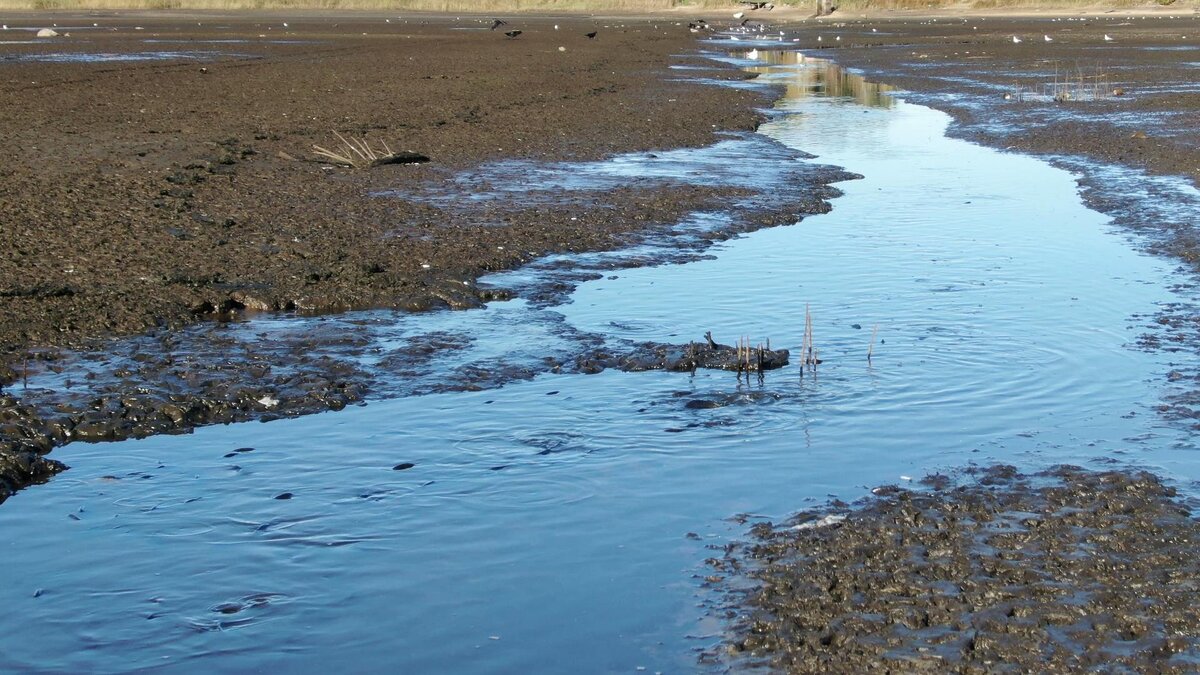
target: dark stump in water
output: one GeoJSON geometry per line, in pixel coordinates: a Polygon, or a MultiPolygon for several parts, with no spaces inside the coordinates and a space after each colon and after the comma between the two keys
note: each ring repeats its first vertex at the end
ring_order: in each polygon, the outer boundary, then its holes
{"type": "Polygon", "coordinates": [[[648,342],[635,345],[628,353],[616,354],[609,350],[597,350],[582,356],[576,361],[580,372],[595,373],[610,367],[630,372],[657,370],[688,372],[698,369],[719,369],[740,372],[761,372],[782,367],[788,364],[789,351],[785,349],[772,350],[765,347],[751,346],[738,347],[716,343],[710,333],[706,333],[704,342],[691,342],[679,345],[648,342]]]}
{"type": "Polygon", "coordinates": [[[1093,472],[1069,466],[1026,477],[1007,465],[975,471],[963,485],[939,475],[923,481],[929,489],[916,491],[888,485],[853,507],[838,502],[823,511],[803,513],[784,525],[755,524],[753,543],[729,545],[725,556],[707,561],[718,571],[707,581],[728,589],[726,615],[734,620],[732,642],[704,657],[792,672],[1083,672],[1095,670],[1129,672],[1194,672],[1200,650],[1200,525],[1159,478],[1144,472],[1093,472]],[[746,577],[757,583],[745,591],[746,577]]]}

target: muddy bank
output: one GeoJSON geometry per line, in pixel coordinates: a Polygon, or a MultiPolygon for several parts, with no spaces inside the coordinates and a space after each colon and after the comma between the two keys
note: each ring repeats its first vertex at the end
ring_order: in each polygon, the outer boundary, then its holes
{"type": "Polygon", "coordinates": [[[450,180],[458,171],[494,159],[584,160],[627,151],[709,144],[717,132],[755,129],[765,94],[675,81],[668,67],[676,63],[708,64],[712,78],[743,77],[738,71],[686,56],[696,45],[687,28],[644,20],[619,23],[587,19],[513,19],[519,38],[488,30],[482,18],[306,15],[294,17],[95,13],[8,16],[0,78],[0,121],[11,134],[0,164],[0,216],[7,255],[0,276],[0,352],[11,355],[31,346],[76,345],[86,339],[182,325],[232,312],[285,309],[311,313],[369,307],[472,306],[487,298],[460,283],[488,270],[512,267],[550,252],[613,247],[616,239],[725,195],[633,190],[610,194],[585,223],[552,204],[472,212],[399,196],[367,198],[382,191],[404,196],[450,180]],[[428,155],[430,163],[355,171],[315,161],[311,145],[333,146],[336,132],[428,155]],[[37,41],[24,29],[52,22],[71,36],[37,41]],[[104,60],[105,55],[142,56],[142,60],[104,60]]]}
{"type": "Polygon", "coordinates": [[[919,671],[980,672],[998,669],[1053,673],[1118,668],[1141,672],[1191,672],[1200,654],[1200,620],[1194,612],[1200,527],[1173,489],[1148,472],[1091,471],[1065,466],[1029,476],[1002,464],[953,478],[937,475],[926,478],[919,489],[884,486],[854,505],[836,502],[823,509],[802,513],[782,524],[756,523],[751,543],[731,545],[723,556],[711,559],[711,583],[729,590],[749,578],[752,589],[728,591],[735,602],[728,613],[735,631],[729,644],[705,657],[741,667],[752,663],[790,672],[919,671]]]}
{"type": "Polygon", "coordinates": [[[734,345],[717,343],[709,331],[702,340],[679,344],[643,343],[635,346],[624,353],[614,353],[608,350],[598,350],[582,355],[577,359],[576,366],[579,372],[598,373],[607,368],[615,368],[629,372],[641,372],[651,370],[664,370],[674,372],[694,372],[698,369],[711,369],[731,371],[749,376],[752,372],[761,374],[768,370],[778,369],[789,364],[790,350],[782,349],[771,350],[769,343],[753,344],[743,338],[734,345]]]}
{"type": "Polygon", "coordinates": [[[510,21],[516,39],[494,31],[483,17],[96,14],[8,17],[0,81],[0,118],[15,134],[0,172],[0,220],[11,224],[0,236],[12,254],[0,263],[0,382],[11,397],[1,452],[6,458],[6,492],[64,468],[44,457],[50,448],[75,440],[100,441],[182,432],[203,424],[274,418],[337,409],[376,396],[493,386],[557,368],[574,357],[547,353],[543,362],[468,364],[433,385],[397,386],[404,374],[426,374],[442,340],[375,354],[369,324],[275,332],[268,338],[236,329],[242,320],[264,313],[311,315],[362,308],[469,308],[518,295],[544,307],[563,301],[577,282],[606,269],[695,257],[716,240],[828,210],[829,182],[851,177],[842,172],[798,165],[799,153],[769,146],[755,150],[790,187],[781,191],[711,158],[676,157],[669,149],[749,142],[774,91],[707,86],[675,76],[672,64],[709,80],[742,79],[741,71],[695,56],[696,36],[669,21],[523,18],[510,21]],[[533,283],[507,289],[479,285],[476,277],[558,254],[623,249],[654,240],[661,248],[652,256],[585,267],[563,260],[533,283]],[[430,162],[355,170],[318,160],[311,146],[335,146],[335,132],[427,156],[430,162]],[[580,180],[611,155],[640,151],[631,161],[663,172],[649,181],[618,175],[580,180]],[[71,36],[32,41],[29,29],[52,21],[71,36]],[[698,213],[721,214],[718,224],[697,229],[684,221],[698,213]]]}

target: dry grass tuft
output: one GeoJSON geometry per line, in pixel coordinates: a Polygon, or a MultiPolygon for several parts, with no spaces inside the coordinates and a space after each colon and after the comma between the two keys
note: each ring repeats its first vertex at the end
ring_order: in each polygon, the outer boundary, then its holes
{"type": "Polygon", "coordinates": [[[397,156],[383,140],[379,141],[381,149],[373,148],[363,139],[352,137],[348,139],[334,130],[334,134],[342,144],[342,148],[336,151],[314,144],[312,148],[315,154],[334,163],[360,169],[388,162],[397,156]]]}

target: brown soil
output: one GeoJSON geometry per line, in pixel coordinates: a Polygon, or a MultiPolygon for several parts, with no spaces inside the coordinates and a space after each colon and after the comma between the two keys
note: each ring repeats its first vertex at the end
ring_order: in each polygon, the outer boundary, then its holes
{"type": "MultiPolygon", "coordinates": [[[[65,468],[44,455],[71,440],[101,441],[187,431],[197,425],[302,414],[360,403],[380,378],[429,368],[422,347],[385,356],[375,373],[361,367],[371,323],[289,332],[285,341],[220,328],[264,310],[316,314],[363,308],[471,308],[513,291],[478,286],[476,277],[561,252],[608,250],[680,235],[672,229],[687,214],[715,210],[731,215],[726,228],[683,237],[678,245],[694,255],[715,240],[827,210],[828,183],[850,175],[800,166],[791,151],[768,149],[786,169],[787,190],[707,181],[658,180],[596,185],[567,194],[526,179],[549,162],[567,176],[577,163],[625,152],[700,146],[757,127],[771,91],[712,86],[682,79],[744,79],[747,74],[696,55],[696,35],[672,19],[520,18],[492,32],[490,17],[166,14],[97,14],[8,16],[0,72],[0,125],[11,131],[0,153],[0,240],[10,254],[0,259],[0,386],[9,385],[0,402],[0,497],[65,468]],[[337,147],[336,133],[428,156],[428,163],[354,170],[318,160],[311,146],[337,147]],[[162,60],[71,62],[65,57],[181,52],[162,60]],[[53,23],[66,36],[29,43],[32,28],[53,23]]],[[[491,386],[560,366],[548,363],[470,370],[439,383],[448,389],[491,386]]],[[[562,275],[543,288],[522,289],[534,303],[556,303],[589,271],[562,275]]]]}
{"type": "MultiPolygon", "coordinates": [[[[523,30],[515,40],[488,29],[484,18],[304,17],[151,14],[8,17],[9,26],[91,26],[46,44],[7,46],[0,67],[0,124],[8,131],[0,156],[0,244],[9,252],[0,263],[0,353],[183,324],[224,310],[287,309],[316,312],[362,307],[425,307],[479,303],[478,293],[461,291],[461,280],[556,250],[603,248],[619,234],[688,209],[712,194],[653,199],[639,189],[612,196],[617,216],[578,224],[542,210],[475,219],[403,198],[367,198],[377,190],[415,191],[418,186],[444,181],[457,170],[497,158],[585,159],[623,151],[710,143],[715,131],[754,129],[761,94],[669,81],[669,67],[696,46],[688,28],[645,20],[614,23],[581,19],[514,19],[501,28],[523,30]],[[428,155],[429,164],[352,171],[313,161],[312,145],[334,146],[334,131],[428,155]],[[56,64],[20,59],[49,51],[60,53],[218,52],[214,59],[56,64]]],[[[9,29],[0,38],[29,40],[31,33],[9,29]]],[[[735,70],[717,69],[715,77],[741,77],[735,70]]]]}
{"type": "Polygon", "coordinates": [[[1200,525],[1161,480],[1145,472],[1091,472],[1068,466],[1033,476],[1022,475],[1009,465],[971,472],[959,486],[945,476],[929,477],[927,491],[884,486],[859,504],[801,514],[784,525],[761,523],[752,528],[756,539],[708,562],[718,571],[709,581],[724,587],[726,574],[747,575],[758,583],[749,591],[730,591],[736,636],[728,648],[705,657],[743,667],[754,664],[794,673],[877,672],[1193,672],[1200,649],[1200,616],[1196,612],[1200,525]]]}

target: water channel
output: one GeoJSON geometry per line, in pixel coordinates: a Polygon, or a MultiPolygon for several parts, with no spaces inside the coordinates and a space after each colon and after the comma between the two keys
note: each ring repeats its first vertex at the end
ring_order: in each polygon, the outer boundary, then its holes
{"type": "MultiPolygon", "coordinates": [[[[158,670],[476,672],[674,672],[695,670],[697,651],[720,641],[722,626],[703,581],[709,548],[746,533],[730,516],[745,513],[777,518],[835,496],[853,501],[873,486],[975,463],[1009,462],[1031,470],[1058,463],[1147,465],[1187,488],[1200,474],[1194,439],[1153,412],[1170,365],[1166,356],[1129,348],[1142,328],[1129,318],[1172,300],[1172,264],[1138,253],[1106,218],[1081,206],[1073,176],[1039,161],[946,138],[948,117],[797,54],[763,51],[740,63],[788,89],[759,133],[866,177],[843,183],[832,213],[729,240],[687,264],[627,269],[581,285],[564,305],[540,309],[518,299],[464,312],[393,317],[398,327],[468,330],[498,358],[572,329],[634,340],[687,341],[710,331],[727,344],[742,335],[796,349],[809,310],[823,363],[814,378],[794,365],[748,383],[728,372],[548,375],[490,390],[409,396],[301,419],[200,429],[196,434],[111,444],[72,444],[54,453],[73,469],[10,500],[0,510],[3,664],[21,672],[158,670]],[[717,401],[719,408],[687,407],[695,399],[717,401]],[[873,359],[865,357],[877,325],[873,359]]],[[[772,173],[750,152],[729,162],[748,178],[772,173]]],[[[609,167],[633,180],[642,164],[618,157],[609,167]]]]}

